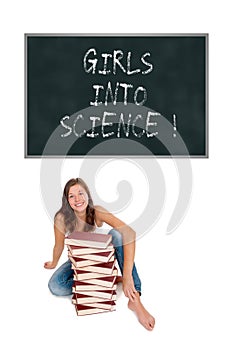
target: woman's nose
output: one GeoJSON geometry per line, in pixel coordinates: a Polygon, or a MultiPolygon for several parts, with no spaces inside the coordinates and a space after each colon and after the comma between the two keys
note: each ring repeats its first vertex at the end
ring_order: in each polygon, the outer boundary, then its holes
{"type": "Polygon", "coordinates": [[[75,197],[75,201],[79,201],[81,199],[81,195],[79,194],[78,193],[75,197]]]}

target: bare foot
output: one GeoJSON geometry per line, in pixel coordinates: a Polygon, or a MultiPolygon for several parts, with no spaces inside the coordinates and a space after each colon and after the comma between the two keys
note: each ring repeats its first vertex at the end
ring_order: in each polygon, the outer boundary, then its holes
{"type": "Polygon", "coordinates": [[[148,330],[153,330],[155,324],[155,320],[153,316],[146,310],[141,302],[139,293],[136,293],[134,301],[129,300],[128,305],[129,309],[130,309],[135,312],[137,316],[140,323],[148,330]]]}

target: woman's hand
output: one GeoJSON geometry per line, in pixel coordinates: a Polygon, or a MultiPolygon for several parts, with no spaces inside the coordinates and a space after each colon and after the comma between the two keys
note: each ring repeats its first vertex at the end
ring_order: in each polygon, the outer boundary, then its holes
{"type": "Polygon", "coordinates": [[[123,282],[122,280],[123,286],[122,284],[123,291],[126,297],[127,297],[132,301],[134,301],[135,295],[137,292],[135,288],[133,279],[131,274],[129,275],[123,276],[123,282]]]}
{"type": "Polygon", "coordinates": [[[44,263],[44,268],[49,269],[54,269],[56,267],[56,263],[55,265],[52,261],[49,261],[44,263]]]}

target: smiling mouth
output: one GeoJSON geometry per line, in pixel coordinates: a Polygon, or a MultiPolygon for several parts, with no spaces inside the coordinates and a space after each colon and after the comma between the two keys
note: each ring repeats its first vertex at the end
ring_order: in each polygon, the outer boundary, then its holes
{"type": "Polygon", "coordinates": [[[75,204],[75,207],[79,207],[85,204],[84,203],[84,202],[80,203],[75,204]]]}

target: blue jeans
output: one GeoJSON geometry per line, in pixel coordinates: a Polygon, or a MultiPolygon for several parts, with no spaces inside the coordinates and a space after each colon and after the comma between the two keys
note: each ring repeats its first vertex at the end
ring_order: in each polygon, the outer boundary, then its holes
{"type": "MultiPolygon", "coordinates": [[[[71,263],[69,259],[57,269],[52,276],[49,281],[48,286],[52,294],[59,296],[66,296],[72,294],[73,276],[73,271],[71,268],[71,263]]],[[[115,248],[115,256],[117,261],[122,274],[123,272],[123,268],[124,258],[122,238],[121,234],[117,230],[113,229],[109,233],[112,237],[112,242],[115,248]]],[[[132,275],[134,282],[135,288],[141,295],[141,282],[136,269],[135,264],[133,266],[132,275]]]]}

